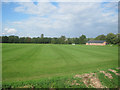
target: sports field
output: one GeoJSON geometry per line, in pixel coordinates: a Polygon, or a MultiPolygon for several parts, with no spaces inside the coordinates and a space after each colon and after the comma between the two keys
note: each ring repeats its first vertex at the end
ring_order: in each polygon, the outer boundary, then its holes
{"type": "Polygon", "coordinates": [[[3,82],[7,82],[25,80],[36,80],[36,79],[52,77],[57,76],[65,76],[79,73],[80,74],[86,73],[87,72],[91,72],[108,69],[110,68],[114,68],[118,67],[118,47],[116,46],[96,46],[76,45],[63,45],[43,44],[3,44],[2,47],[2,68],[3,82]]]}

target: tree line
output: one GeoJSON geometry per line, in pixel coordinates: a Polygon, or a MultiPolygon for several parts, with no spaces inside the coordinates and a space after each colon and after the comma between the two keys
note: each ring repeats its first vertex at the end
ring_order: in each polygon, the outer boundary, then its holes
{"type": "Polygon", "coordinates": [[[32,37],[34,38],[28,37],[21,37],[12,35],[10,36],[0,36],[1,42],[4,43],[34,43],[47,44],[51,44],[49,43],[54,44],[73,44],[71,43],[78,44],[85,44],[87,41],[92,40],[104,40],[108,42],[106,43],[113,44],[119,44],[120,46],[120,40],[119,36],[120,38],[120,33],[116,34],[110,33],[106,35],[102,34],[104,35],[100,35],[95,38],[86,38],[86,37],[85,35],[81,35],[81,36],[77,38],[78,37],[74,38],[66,38],[65,36],[57,37],[49,38],[51,37],[44,37],[43,33],[42,35],[41,33],[41,37],[32,37]]]}

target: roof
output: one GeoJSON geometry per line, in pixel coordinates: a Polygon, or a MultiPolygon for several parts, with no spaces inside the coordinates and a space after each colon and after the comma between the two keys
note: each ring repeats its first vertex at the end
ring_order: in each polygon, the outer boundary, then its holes
{"type": "Polygon", "coordinates": [[[104,40],[92,40],[90,41],[86,42],[88,43],[103,43],[107,41],[104,40]]]}

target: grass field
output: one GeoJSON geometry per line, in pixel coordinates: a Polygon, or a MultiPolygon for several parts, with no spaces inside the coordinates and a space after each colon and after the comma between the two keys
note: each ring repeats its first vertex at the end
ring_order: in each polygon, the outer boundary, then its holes
{"type": "Polygon", "coordinates": [[[30,80],[34,80],[52,77],[61,76],[68,76],[77,74],[81,74],[99,71],[100,70],[106,70],[110,68],[114,68],[118,67],[118,47],[116,46],[96,46],[76,45],[63,45],[43,44],[3,44],[2,47],[2,68],[3,82],[22,81],[30,80]]]}

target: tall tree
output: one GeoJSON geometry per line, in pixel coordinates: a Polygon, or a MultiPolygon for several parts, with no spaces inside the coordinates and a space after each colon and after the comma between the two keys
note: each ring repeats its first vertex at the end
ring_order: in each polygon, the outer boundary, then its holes
{"type": "Polygon", "coordinates": [[[27,43],[31,43],[31,38],[30,37],[26,37],[24,41],[27,43]]]}
{"type": "Polygon", "coordinates": [[[118,33],[117,36],[118,40],[117,43],[120,47],[120,33],[118,33]]]}
{"type": "Polygon", "coordinates": [[[9,37],[7,36],[2,36],[2,42],[4,43],[8,43],[9,37]]]}
{"type": "Polygon", "coordinates": [[[19,39],[19,43],[25,43],[25,37],[20,37],[19,39]]]}
{"type": "Polygon", "coordinates": [[[0,43],[2,43],[2,37],[0,35],[0,43]]]}
{"type": "Polygon", "coordinates": [[[74,38],[74,42],[75,44],[79,44],[80,43],[79,38],[74,38]]]}
{"type": "Polygon", "coordinates": [[[116,37],[116,35],[112,33],[108,33],[110,34],[107,34],[106,41],[111,44],[114,44],[114,40],[116,37]]]}
{"type": "Polygon", "coordinates": [[[10,43],[14,43],[14,36],[13,35],[8,37],[8,42],[10,43]]]}
{"type": "Polygon", "coordinates": [[[87,40],[85,35],[81,35],[79,39],[80,40],[80,44],[85,44],[87,40]]]}
{"type": "Polygon", "coordinates": [[[44,34],[41,34],[41,38],[44,38],[44,34]]]}
{"type": "MultiPolygon", "coordinates": [[[[41,37],[36,37],[32,38],[28,37],[21,37],[15,36],[11,35],[13,36],[1,36],[0,38],[2,38],[2,43],[43,43],[48,44],[46,43],[61,44],[73,44],[71,43],[80,44],[84,44],[87,42],[85,41],[94,40],[94,38],[86,38],[86,36],[84,35],[82,35],[78,38],[67,38],[64,36],[62,36],[58,38],[48,38],[43,36],[45,35],[41,35],[41,37]]],[[[95,40],[105,40],[106,37],[106,40],[106,41],[111,44],[119,44],[120,46],[120,33],[116,34],[111,33],[107,34],[107,36],[103,35],[100,35],[95,38],[95,40]]]]}
{"type": "Polygon", "coordinates": [[[19,37],[18,36],[14,36],[14,43],[19,43],[19,37]]]}
{"type": "Polygon", "coordinates": [[[53,37],[55,38],[52,38],[51,43],[53,44],[57,44],[57,38],[53,37]]]}
{"type": "Polygon", "coordinates": [[[60,44],[64,44],[65,42],[66,37],[65,36],[61,36],[59,40],[60,40],[60,44]]]}
{"type": "Polygon", "coordinates": [[[95,40],[106,40],[106,36],[104,35],[100,35],[96,37],[95,40]]]}
{"type": "Polygon", "coordinates": [[[67,44],[72,44],[72,40],[73,39],[69,38],[68,37],[67,44]]]}

